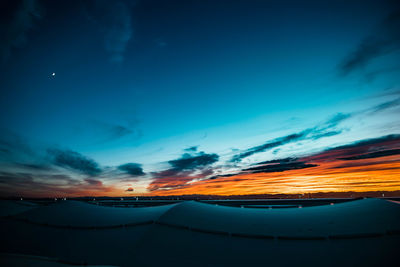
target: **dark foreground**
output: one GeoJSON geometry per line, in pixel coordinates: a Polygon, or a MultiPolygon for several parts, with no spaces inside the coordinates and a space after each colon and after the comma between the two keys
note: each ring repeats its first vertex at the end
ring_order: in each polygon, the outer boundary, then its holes
{"type": "Polygon", "coordinates": [[[95,202],[71,201],[43,202],[39,204],[26,201],[17,201],[5,200],[0,202],[0,234],[2,238],[0,248],[0,266],[57,266],[80,265],[145,266],[385,266],[399,266],[398,249],[400,245],[400,205],[393,200],[373,199],[362,199],[350,201],[342,199],[326,199],[324,200],[287,200],[209,201],[205,202],[187,201],[147,201],[143,202],[114,200],[95,202]]]}

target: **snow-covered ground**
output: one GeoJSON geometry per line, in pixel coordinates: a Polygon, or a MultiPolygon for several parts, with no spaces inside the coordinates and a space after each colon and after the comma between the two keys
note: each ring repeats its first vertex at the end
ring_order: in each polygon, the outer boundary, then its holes
{"type": "Polygon", "coordinates": [[[397,249],[400,245],[400,204],[378,199],[363,199],[332,205],[297,208],[277,208],[273,209],[228,207],[189,201],[164,206],[131,208],[105,207],[77,201],[61,201],[48,206],[35,205],[24,201],[0,201],[0,211],[1,261],[7,263],[3,266],[25,266],[24,262],[37,262],[43,261],[61,265],[66,263],[100,265],[135,266],[291,266],[295,265],[322,266],[379,266],[392,263],[397,257],[397,249]],[[42,256],[53,260],[43,260],[42,256]]]}

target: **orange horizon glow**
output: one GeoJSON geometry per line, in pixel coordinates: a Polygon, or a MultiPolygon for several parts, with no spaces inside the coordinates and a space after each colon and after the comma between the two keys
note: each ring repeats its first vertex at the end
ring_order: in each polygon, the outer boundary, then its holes
{"type": "Polygon", "coordinates": [[[318,162],[319,166],[311,168],[296,170],[292,170],[279,173],[270,173],[244,174],[228,177],[221,177],[214,180],[206,180],[200,181],[174,189],[154,191],[150,195],[160,196],[194,194],[217,195],[236,195],[259,194],[301,194],[308,193],[341,192],[395,191],[400,190],[400,157],[396,154],[395,156],[385,157],[385,161],[380,163],[373,159],[363,160],[364,166],[359,166],[339,168],[335,168],[344,163],[340,161],[330,162],[318,162]]]}
{"type": "Polygon", "coordinates": [[[77,186],[43,184],[39,187],[10,188],[8,192],[10,196],[37,197],[80,197],[87,196],[96,197],[105,196],[112,197],[135,196],[168,196],[191,195],[218,195],[225,196],[232,195],[277,194],[294,194],[327,193],[400,191],[400,154],[358,159],[345,159],[346,155],[364,155],[377,147],[381,149],[398,149],[400,145],[398,140],[384,142],[347,148],[345,147],[328,150],[298,159],[312,166],[307,168],[286,170],[279,172],[252,173],[242,172],[228,177],[218,176],[214,179],[210,179],[201,174],[192,175],[189,171],[187,175],[160,177],[154,179],[147,185],[128,192],[127,188],[136,186],[122,181],[104,182],[87,179],[92,183],[83,183],[77,186]]]}
{"type": "Polygon", "coordinates": [[[95,190],[88,188],[73,192],[72,191],[66,192],[53,192],[53,194],[33,193],[28,195],[36,197],[59,197],[64,195],[67,197],[74,197],[91,196],[95,197],[106,196],[112,197],[129,196],[162,196],[185,195],[219,195],[223,196],[234,195],[273,194],[297,194],[320,193],[357,192],[390,191],[396,191],[400,190],[400,155],[386,157],[378,161],[375,159],[367,159],[357,163],[362,166],[356,166],[337,168],[338,166],[343,165],[343,161],[325,162],[316,162],[319,166],[310,168],[273,173],[242,174],[229,177],[222,177],[212,180],[203,180],[183,185],[177,188],[165,190],[158,190],[147,192],[128,192],[115,185],[104,186],[95,190]]]}

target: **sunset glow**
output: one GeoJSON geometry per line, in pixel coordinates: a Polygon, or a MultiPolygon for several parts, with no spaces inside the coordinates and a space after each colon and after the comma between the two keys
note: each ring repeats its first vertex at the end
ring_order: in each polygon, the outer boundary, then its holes
{"type": "Polygon", "coordinates": [[[48,1],[32,0],[28,1],[8,1],[1,10],[4,20],[1,26],[0,63],[0,197],[159,196],[204,195],[244,195],[267,194],[306,195],[319,193],[374,192],[379,196],[387,192],[400,192],[400,37],[400,6],[394,1],[307,1],[296,3],[282,1],[157,1],[48,1]]]}

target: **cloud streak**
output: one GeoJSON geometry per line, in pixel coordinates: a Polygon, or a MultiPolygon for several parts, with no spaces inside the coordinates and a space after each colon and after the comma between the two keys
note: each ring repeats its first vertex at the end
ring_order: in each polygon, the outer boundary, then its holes
{"type": "Polygon", "coordinates": [[[339,71],[340,75],[345,76],[357,70],[362,68],[371,62],[371,61],[380,56],[391,53],[400,49],[400,31],[398,30],[400,27],[400,9],[388,16],[381,24],[375,32],[362,41],[354,51],[343,60],[339,67],[339,71]]]}
{"type": "Polygon", "coordinates": [[[111,62],[120,63],[124,61],[124,54],[129,41],[133,38],[133,33],[131,11],[129,4],[123,1],[109,1],[101,0],[99,1],[92,1],[88,8],[89,16],[99,27],[104,36],[104,48],[109,53],[111,62]]]}
{"type": "Polygon", "coordinates": [[[239,162],[243,159],[247,157],[251,156],[255,154],[264,152],[268,150],[273,149],[286,144],[298,141],[309,139],[315,140],[321,138],[328,137],[340,134],[342,132],[337,130],[333,130],[338,124],[347,119],[351,116],[350,114],[338,113],[323,123],[314,127],[306,129],[300,132],[292,134],[277,138],[273,140],[267,142],[261,145],[250,148],[243,152],[233,156],[230,162],[239,162]]]}
{"type": "Polygon", "coordinates": [[[18,172],[14,173],[6,172],[0,172],[0,195],[13,197],[17,196],[30,197],[53,197],[76,196],[97,196],[97,195],[101,196],[107,193],[111,193],[116,189],[112,186],[106,186],[99,180],[88,178],[82,181],[63,174],[38,175],[33,173],[25,172],[18,172]]]}
{"type": "Polygon", "coordinates": [[[389,150],[386,150],[368,153],[363,154],[355,156],[340,158],[338,159],[345,160],[355,160],[368,159],[377,158],[395,155],[400,155],[400,149],[393,149],[389,150]]]}
{"type": "Polygon", "coordinates": [[[218,161],[219,157],[217,154],[207,154],[203,152],[201,152],[195,155],[192,155],[188,153],[183,154],[181,158],[175,160],[171,160],[167,162],[176,170],[191,170],[195,169],[212,164],[218,161]]]}
{"type": "Polygon", "coordinates": [[[139,134],[137,130],[120,124],[108,123],[95,120],[96,121],[91,121],[91,125],[90,130],[95,132],[98,135],[103,136],[105,137],[101,139],[101,142],[109,142],[117,140],[125,137],[131,135],[136,134],[136,137],[139,137],[139,134]]]}
{"type": "Polygon", "coordinates": [[[108,139],[111,140],[113,140],[121,138],[132,133],[133,133],[133,131],[126,127],[121,125],[111,125],[108,130],[109,130],[109,135],[108,139]]]}
{"type": "Polygon", "coordinates": [[[313,167],[317,167],[319,165],[313,164],[308,164],[304,162],[294,162],[292,163],[281,164],[273,165],[267,165],[245,169],[244,170],[244,171],[252,173],[262,173],[277,172],[281,172],[293,170],[309,168],[313,167]]]}
{"type": "Polygon", "coordinates": [[[184,153],[180,158],[173,160],[168,161],[171,167],[170,169],[152,173],[153,181],[149,184],[148,189],[149,191],[162,190],[167,190],[169,189],[187,186],[188,183],[194,180],[201,179],[213,174],[214,171],[209,167],[220,159],[217,154],[208,154],[204,152],[198,152],[196,153],[184,153]]]}
{"type": "Polygon", "coordinates": [[[315,154],[298,158],[284,158],[260,162],[238,172],[219,175],[174,187],[164,188],[165,190],[154,191],[153,194],[166,195],[197,194],[213,194],[226,195],[249,194],[273,194],[280,193],[287,194],[311,192],[321,192],[354,191],[358,192],[369,191],[389,191],[398,190],[400,183],[398,176],[400,168],[400,135],[389,135],[376,138],[361,140],[341,146],[337,146],[315,154]]]}
{"type": "Polygon", "coordinates": [[[3,61],[7,60],[11,54],[13,48],[19,47],[25,44],[28,38],[27,33],[33,28],[35,21],[42,18],[43,9],[36,0],[26,0],[22,1],[8,1],[2,5],[0,18],[1,16],[0,30],[1,37],[0,46],[0,56],[3,61]]]}
{"type": "Polygon", "coordinates": [[[80,172],[87,175],[94,176],[100,174],[102,171],[98,163],[91,159],[86,157],[79,153],[74,151],[68,150],[52,149],[48,149],[47,152],[51,159],[52,163],[58,166],[80,172]]]}
{"type": "Polygon", "coordinates": [[[258,166],[245,169],[241,170],[245,172],[256,173],[260,173],[277,172],[281,172],[299,169],[311,168],[312,167],[316,167],[319,165],[307,163],[303,161],[298,161],[297,159],[291,158],[286,158],[288,159],[276,160],[274,163],[262,164],[258,166]]]}

